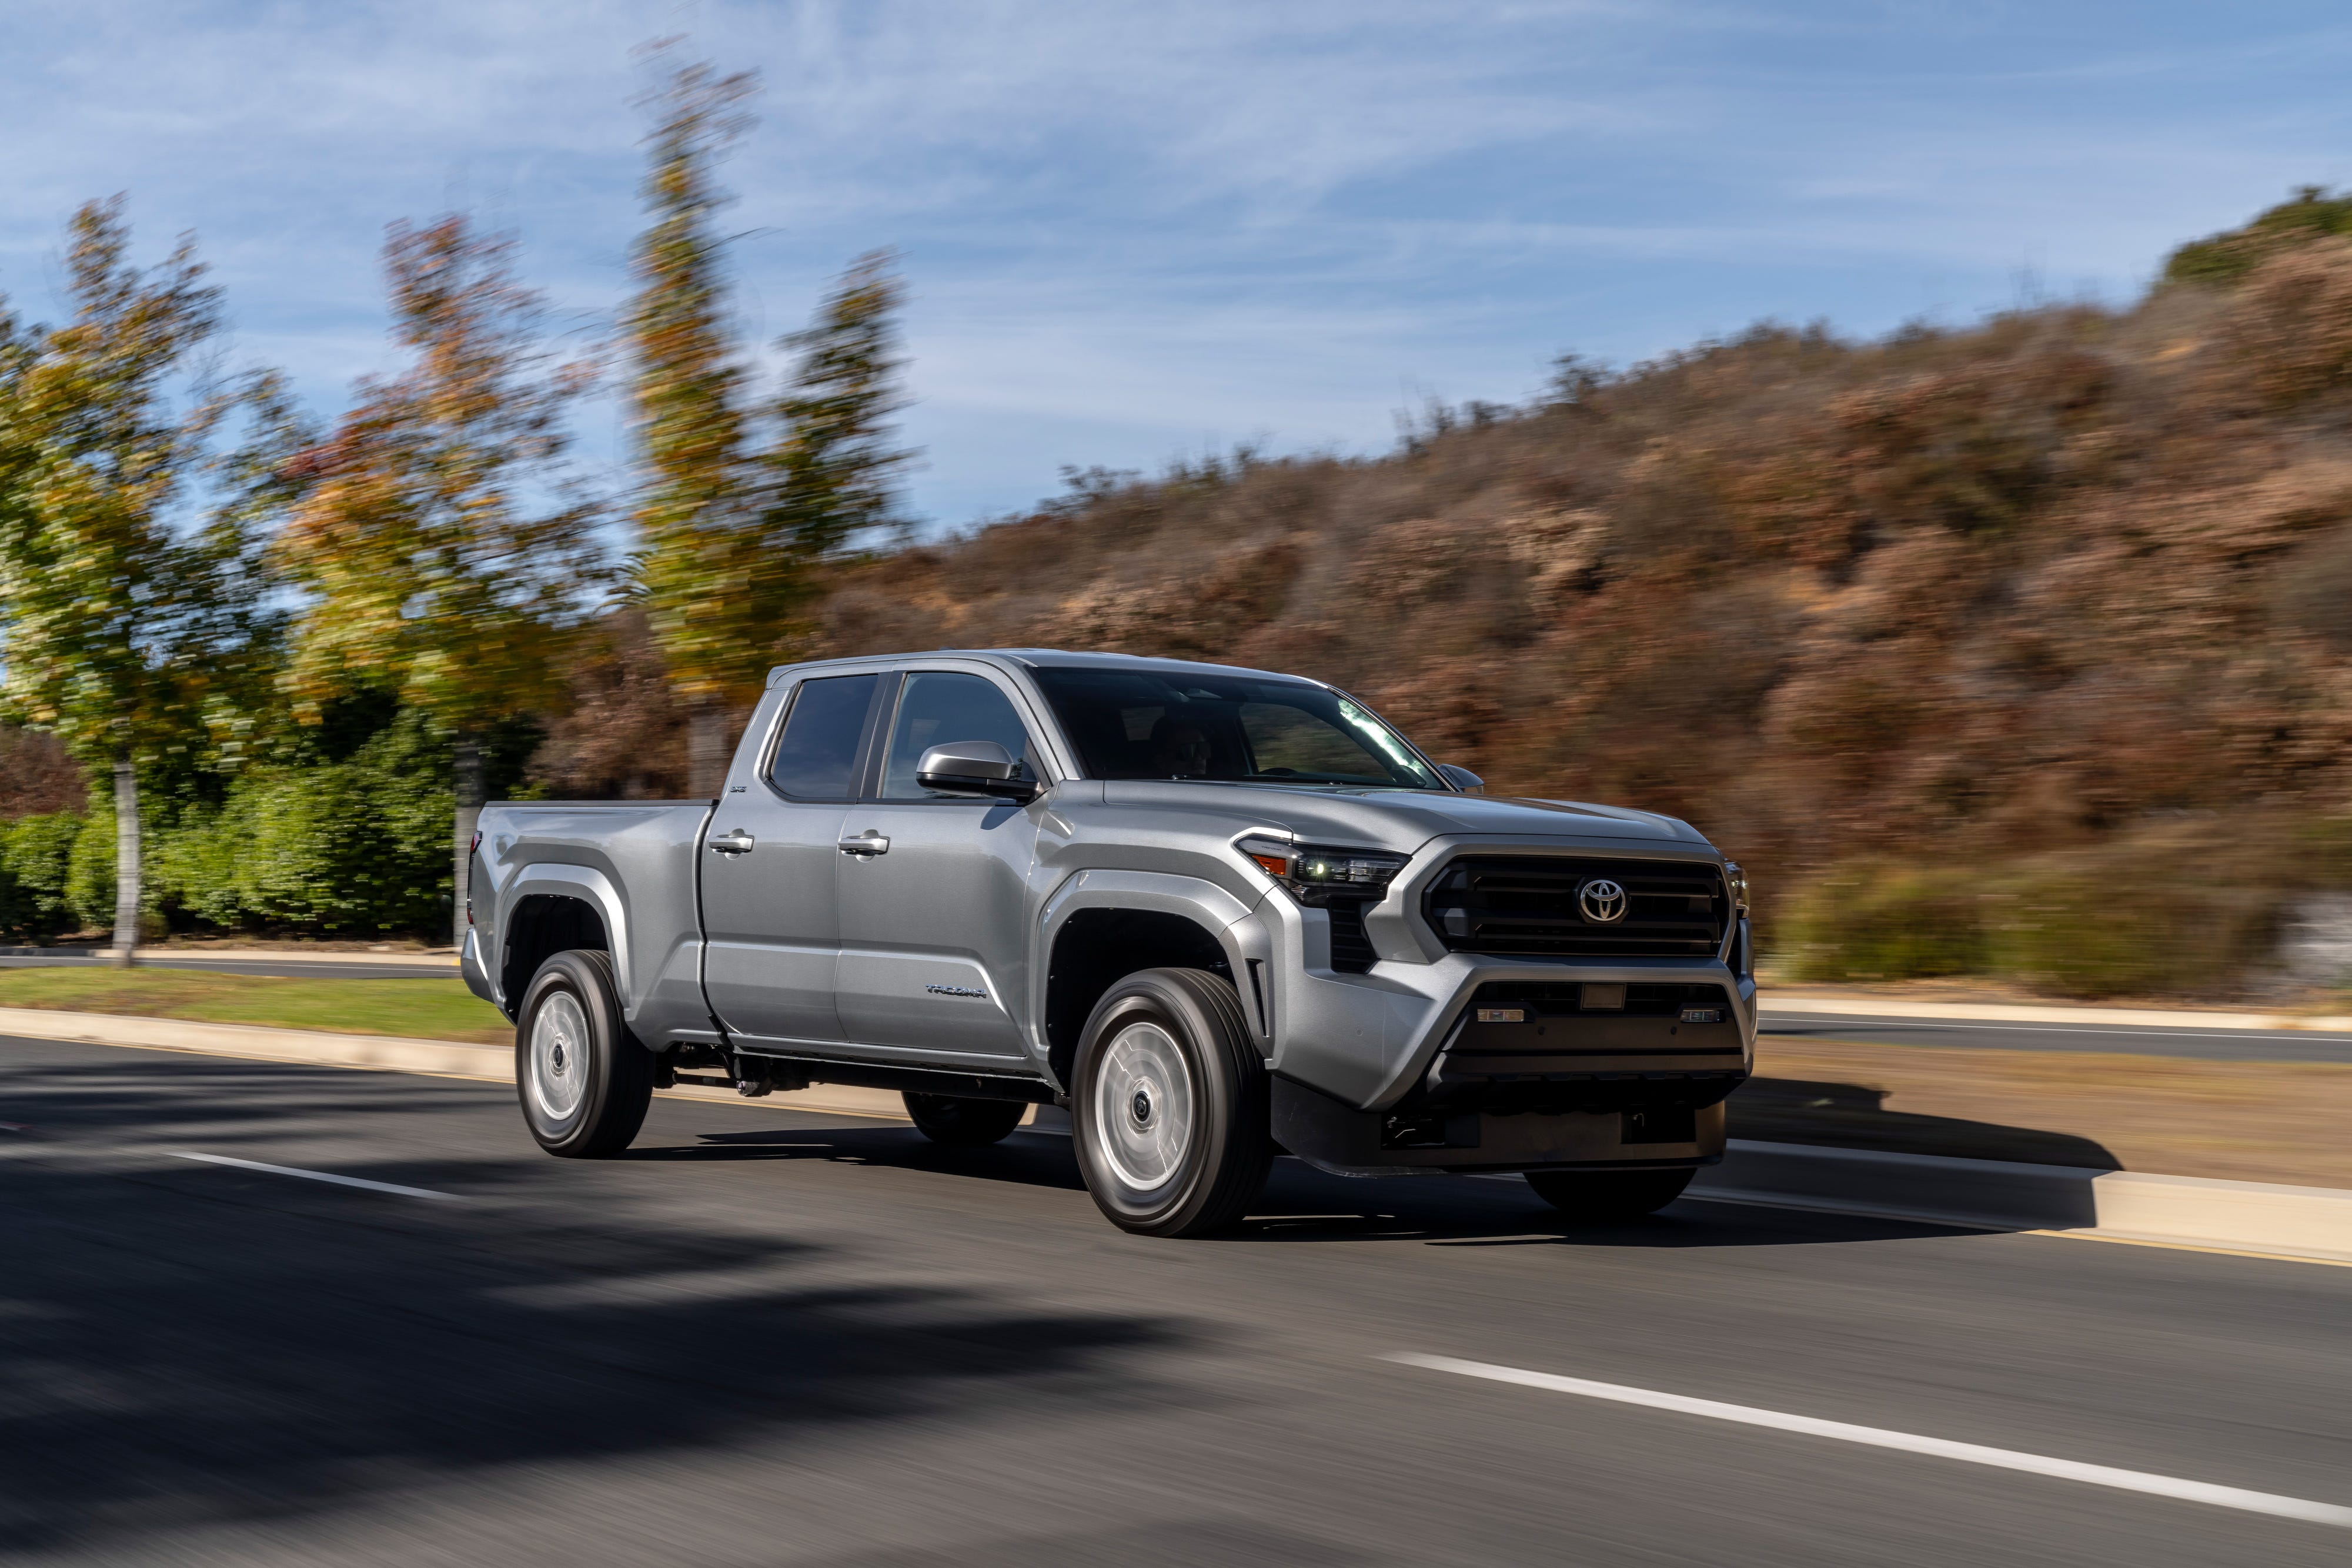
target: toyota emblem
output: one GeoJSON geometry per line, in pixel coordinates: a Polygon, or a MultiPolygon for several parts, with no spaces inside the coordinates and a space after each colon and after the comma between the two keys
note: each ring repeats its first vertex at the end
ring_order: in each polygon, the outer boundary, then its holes
{"type": "Polygon", "coordinates": [[[1592,924],[1613,924],[1622,920],[1627,913],[1629,902],[1626,892],[1619,883],[1606,878],[1593,878],[1585,882],[1578,891],[1578,903],[1584,919],[1592,924]]]}

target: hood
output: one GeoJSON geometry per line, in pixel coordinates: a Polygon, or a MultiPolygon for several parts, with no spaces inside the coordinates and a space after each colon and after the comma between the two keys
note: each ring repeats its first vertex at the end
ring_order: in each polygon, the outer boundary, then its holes
{"type": "Polygon", "coordinates": [[[1113,781],[1104,784],[1106,804],[1150,806],[1233,820],[1234,831],[1249,826],[1284,827],[1308,841],[1410,852],[1443,834],[1477,834],[1517,839],[1612,840],[1709,847],[1702,834],[1677,819],[1621,808],[1559,800],[1454,794],[1398,789],[1274,786],[1184,781],[1113,781]]]}

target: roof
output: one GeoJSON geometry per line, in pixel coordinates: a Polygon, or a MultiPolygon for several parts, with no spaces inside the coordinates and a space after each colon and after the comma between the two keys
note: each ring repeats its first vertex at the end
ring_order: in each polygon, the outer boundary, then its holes
{"type": "Polygon", "coordinates": [[[772,686],[783,670],[903,661],[950,655],[1034,668],[1085,668],[1153,673],[1173,676],[1184,672],[1213,672],[1221,675],[1297,680],[1311,679],[1286,673],[1223,664],[1108,653],[1036,648],[964,649],[940,648],[810,662],[772,669],[767,679],[772,686]]]}

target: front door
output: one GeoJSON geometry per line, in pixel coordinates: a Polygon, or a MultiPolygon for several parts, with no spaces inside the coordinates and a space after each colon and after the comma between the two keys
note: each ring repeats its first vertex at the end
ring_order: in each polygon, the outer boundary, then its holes
{"type": "Polygon", "coordinates": [[[701,850],[706,995],[712,1010],[729,1032],[754,1044],[835,1044],[844,1037],[834,998],[839,936],[836,868],[845,816],[854,797],[869,716],[885,680],[875,674],[806,679],[791,694],[781,736],[759,778],[748,781],[737,773],[710,821],[701,850]]]}
{"type": "Polygon", "coordinates": [[[918,671],[907,674],[887,727],[877,797],[852,807],[844,824],[845,851],[838,864],[841,950],[835,990],[845,1038],[900,1060],[919,1058],[943,1065],[1027,1056],[1016,1019],[1025,1001],[1028,956],[1027,894],[1043,800],[1028,805],[934,794],[915,782],[916,761],[928,747],[961,741],[987,740],[1001,744],[1035,777],[1039,767],[1027,727],[1008,691],[983,676],[961,672],[918,671]]]}

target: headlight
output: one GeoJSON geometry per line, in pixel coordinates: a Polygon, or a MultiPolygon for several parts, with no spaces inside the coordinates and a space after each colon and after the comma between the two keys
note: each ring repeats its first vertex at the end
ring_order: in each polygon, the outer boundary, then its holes
{"type": "Polygon", "coordinates": [[[1750,896],[1748,883],[1743,869],[1736,862],[1726,862],[1724,867],[1737,916],[1748,914],[1750,896]]]}
{"type": "Polygon", "coordinates": [[[1409,856],[1377,851],[1288,844],[1262,839],[1247,839],[1239,845],[1244,852],[1304,904],[1321,905],[1335,898],[1379,900],[1391,882],[1408,862],[1409,856]]]}

